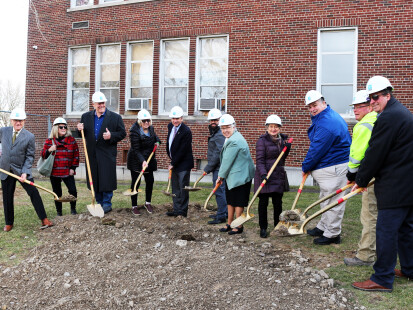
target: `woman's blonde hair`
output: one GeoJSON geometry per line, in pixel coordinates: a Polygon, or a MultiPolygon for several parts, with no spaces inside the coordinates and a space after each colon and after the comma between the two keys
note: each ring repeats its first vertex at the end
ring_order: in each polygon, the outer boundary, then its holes
{"type": "Polygon", "coordinates": [[[53,139],[54,138],[59,138],[58,133],[58,127],[59,125],[63,125],[67,126],[67,128],[66,132],[65,137],[71,136],[72,135],[71,131],[67,125],[68,124],[57,124],[53,126],[49,136],[49,138],[53,139]]]}
{"type": "MultiPolygon", "coordinates": [[[[143,122],[141,122],[143,121],[138,119],[137,121],[139,126],[142,127],[143,122]]],[[[152,120],[151,122],[151,118],[149,124],[151,124],[152,120]]]]}

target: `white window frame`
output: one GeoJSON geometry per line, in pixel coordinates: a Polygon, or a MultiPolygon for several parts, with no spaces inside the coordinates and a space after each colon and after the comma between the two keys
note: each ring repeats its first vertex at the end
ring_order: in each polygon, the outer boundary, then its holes
{"type": "MultiPolygon", "coordinates": [[[[101,91],[100,78],[101,80],[101,55],[100,51],[101,47],[106,46],[117,45],[120,47],[119,66],[119,71],[121,68],[121,62],[122,44],[119,42],[112,42],[114,43],[101,44],[97,45],[96,49],[96,53],[95,74],[95,92],[97,91],[101,91]]],[[[119,95],[118,102],[119,106],[117,111],[112,111],[119,113],[120,109],[120,92],[121,80],[120,71],[119,73],[119,88],[118,86],[119,91],[119,95]]]]}
{"type": "MultiPolygon", "coordinates": [[[[189,69],[190,61],[189,63],[190,50],[190,46],[191,42],[189,37],[181,37],[183,38],[163,39],[160,42],[160,52],[159,85],[159,93],[158,114],[161,115],[169,115],[169,111],[164,111],[163,113],[164,107],[164,63],[163,59],[164,55],[164,42],[168,41],[187,40],[188,42],[188,53],[187,57],[188,67],[187,78],[188,76],[187,95],[187,106],[186,110],[188,111],[189,103],[189,69]]],[[[187,114],[189,113],[184,111],[184,115],[189,115],[187,114]]]]}
{"type": "Polygon", "coordinates": [[[71,8],[81,8],[85,7],[83,8],[89,7],[94,5],[94,1],[93,0],[89,0],[89,4],[85,5],[79,6],[76,5],[76,0],[70,0],[71,4],[71,8]]]}
{"type": "Polygon", "coordinates": [[[142,109],[142,100],[141,103],[141,108],[139,109],[130,109],[129,106],[129,102],[131,90],[131,73],[132,69],[131,54],[131,46],[135,44],[144,43],[152,43],[153,50],[152,67],[152,99],[151,97],[152,111],[153,109],[153,95],[154,91],[153,84],[153,79],[154,57],[154,48],[155,48],[153,40],[147,40],[143,41],[132,41],[127,43],[127,66],[126,73],[125,94],[125,109],[126,111],[131,110],[138,110],[142,109]]]}
{"type": "Polygon", "coordinates": [[[229,36],[230,35],[227,34],[223,35],[217,35],[203,36],[197,37],[196,48],[196,63],[195,86],[195,96],[194,107],[195,105],[194,111],[197,112],[201,112],[200,105],[200,69],[199,65],[200,55],[201,49],[200,40],[208,38],[213,38],[226,37],[227,41],[227,66],[226,71],[227,69],[226,84],[225,109],[225,113],[227,111],[228,101],[227,99],[228,95],[228,82],[229,54],[229,36]]]}
{"type": "Polygon", "coordinates": [[[107,1],[103,0],[99,0],[99,4],[113,3],[116,2],[122,2],[125,0],[113,0],[107,1]]]}
{"type": "MultiPolygon", "coordinates": [[[[77,46],[69,47],[68,52],[68,65],[67,86],[66,111],[66,114],[70,115],[74,115],[81,114],[88,111],[89,109],[89,105],[87,106],[87,110],[83,111],[72,111],[72,99],[73,81],[72,60],[73,60],[72,53],[74,49],[89,48],[90,56],[90,61],[91,59],[91,48],[90,44],[85,46],[77,46]]],[[[91,69],[91,65],[89,61],[89,97],[90,95],[90,91],[91,91],[90,87],[91,81],[90,82],[91,69]]]]}
{"type": "MultiPolygon", "coordinates": [[[[353,30],[354,32],[355,40],[354,53],[348,52],[338,52],[340,53],[332,52],[322,53],[325,54],[333,54],[342,55],[346,54],[349,55],[354,54],[353,57],[354,64],[353,67],[353,81],[352,83],[353,87],[353,91],[352,98],[357,91],[357,72],[358,50],[358,27],[338,27],[334,28],[318,28],[317,55],[317,74],[316,89],[321,92],[322,85],[334,86],[347,85],[351,85],[348,83],[335,83],[321,84],[322,55],[321,50],[321,32],[332,31],[346,31],[353,30]]],[[[350,117],[354,117],[354,115],[348,114],[341,114],[342,116],[347,118],[350,117]]]]}

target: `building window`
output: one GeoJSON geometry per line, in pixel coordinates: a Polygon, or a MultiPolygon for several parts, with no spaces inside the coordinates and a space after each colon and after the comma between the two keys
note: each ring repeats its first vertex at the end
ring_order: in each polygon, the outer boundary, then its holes
{"type": "Polygon", "coordinates": [[[153,90],[152,86],[153,82],[153,42],[139,42],[135,43],[129,43],[128,58],[126,102],[126,110],[138,110],[143,109],[152,110],[152,96],[153,90]]]}
{"type": "Polygon", "coordinates": [[[317,75],[317,89],[321,91],[325,98],[327,103],[336,111],[344,116],[352,116],[352,110],[349,105],[352,101],[353,95],[357,90],[357,28],[336,28],[334,29],[320,29],[318,33],[318,52],[317,75]]]}
{"type": "Polygon", "coordinates": [[[69,57],[68,90],[68,100],[67,111],[68,113],[88,111],[89,107],[89,98],[90,76],[90,47],[83,47],[81,48],[73,48],[69,49],[69,57]]]}
{"type": "Polygon", "coordinates": [[[120,75],[120,50],[121,48],[119,44],[113,45],[103,45],[98,47],[98,52],[97,71],[96,78],[97,80],[96,85],[98,90],[104,93],[108,101],[107,101],[106,105],[108,109],[112,111],[119,112],[119,97],[120,75]]]}
{"type": "Polygon", "coordinates": [[[209,110],[215,107],[225,112],[226,108],[228,65],[228,36],[223,36],[221,37],[212,37],[198,38],[197,61],[196,97],[198,110],[209,110]]]}
{"type": "Polygon", "coordinates": [[[114,2],[120,2],[125,0],[99,0],[99,2],[100,4],[114,2]]]}
{"type": "Polygon", "coordinates": [[[71,6],[72,8],[77,7],[93,5],[93,0],[71,0],[71,6]]]}
{"type": "Polygon", "coordinates": [[[161,96],[159,114],[166,114],[170,111],[172,107],[178,105],[187,113],[188,109],[187,99],[188,97],[188,85],[189,63],[189,39],[179,39],[175,40],[162,40],[161,59],[161,67],[160,82],[161,96]]]}

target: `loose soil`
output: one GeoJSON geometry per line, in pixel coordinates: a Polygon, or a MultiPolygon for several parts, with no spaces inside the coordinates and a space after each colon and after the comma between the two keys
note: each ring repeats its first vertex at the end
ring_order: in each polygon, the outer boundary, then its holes
{"type": "Polygon", "coordinates": [[[0,266],[0,308],[5,309],[290,309],[357,309],[352,292],[339,288],[320,267],[320,260],[310,259],[298,249],[291,248],[288,242],[275,238],[260,239],[256,229],[245,229],[243,234],[230,236],[217,230],[224,225],[206,225],[208,212],[203,211],[200,205],[190,205],[188,218],[171,218],[164,214],[172,205],[154,206],[155,212],[151,215],[141,208],[142,216],[134,216],[129,208],[115,210],[105,216],[104,221],[86,214],[71,215],[55,218],[55,226],[38,232],[40,245],[30,251],[25,259],[15,266],[0,266]]]}

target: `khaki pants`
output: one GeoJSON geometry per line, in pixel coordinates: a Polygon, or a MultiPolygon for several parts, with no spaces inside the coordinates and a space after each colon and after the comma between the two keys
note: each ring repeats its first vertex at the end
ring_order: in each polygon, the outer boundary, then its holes
{"type": "Polygon", "coordinates": [[[356,257],[360,259],[360,260],[372,262],[375,260],[376,252],[376,231],[377,213],[378,215],[377,206],[377,202],[374,190],[374,185],[369,187],[367,191],[363,193],[362,198],[362,205],[360,217],[361,222],[363,227],[362,232],[361,238],[358,244],[358,249],[356,257]]]}
{"type": "MultiPolygon", "coordinates": [[[[347,183],[346,172],[347,174],[347,163],[341,164],[324,168],[315,170],[311,172],[312,176],[320,186],[320,193],[319,197],[321,198],[335,191],[340,188],[344,187],[347,183]]],[[[341,224],[345,209],[346,201],[322,214],[322,217],[316,227],[324,231],[323,237],[331,238],[341,235],[341,224]]],[[[345,195],[345,193],[343,192],[338,195],[331,198],[320,204],[321,209],[345,195]]]]}

